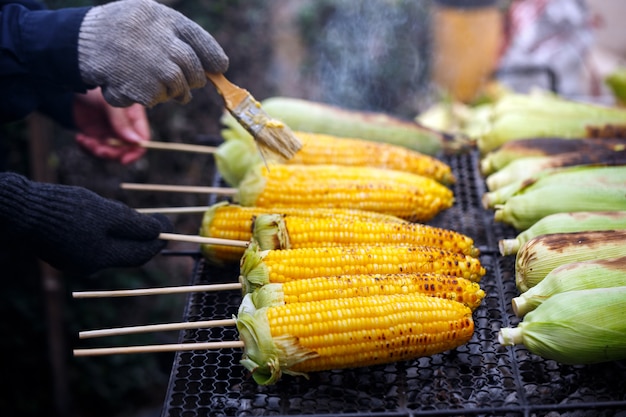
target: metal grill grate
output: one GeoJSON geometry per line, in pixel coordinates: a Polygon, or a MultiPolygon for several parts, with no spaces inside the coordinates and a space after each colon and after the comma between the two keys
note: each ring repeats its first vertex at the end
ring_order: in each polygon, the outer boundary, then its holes
{"type": "MultiPolygon", "coordinates": [[[[529,354],[524,348],[503,348],[496,342],[499,328],[519,323],[510,307],[510,301],[517,293],[513,279],[514,265],[512,257],[501,257],[496,249],[499,238],[515,236],[513,230],[492,221],[492,213],[481,208],[480,199],[485,190],[483,180],[477,170],[478,155],[474,153],[445,157],[459,180],[454,189],[456,204],[433,221],[433,225],[456,230],[472,237],[482,252],[481,260],[488,272],[480,283],[487,295],[474,314],[476,332],[470,342],[452,351],[413,361],[363,368],[314,373],[308,378],[285,376],[275,386],[259,387],[239,363],[241,351],[233,350],[180,352],[176,354],[162,415],[169,417],[214,416],[351,416],[362,415],[387,417],[429,415],[452,416],[613,416],[626,408],[626,364],[621,362],[586,366],[567,366],[529,354]]],[[[236,312],[242,297],[237,291],[216,293],[195,293],[189,297],[184,319],[190,321],[229,318],[236,312]]],[[[236,280],[238,270],[216,268],[199,261],[192,280],[194,284],[232,282],[236,280]]],[[[238,339],[235,328],[181,331],[180,341],[185,343],[238,339]]]]}

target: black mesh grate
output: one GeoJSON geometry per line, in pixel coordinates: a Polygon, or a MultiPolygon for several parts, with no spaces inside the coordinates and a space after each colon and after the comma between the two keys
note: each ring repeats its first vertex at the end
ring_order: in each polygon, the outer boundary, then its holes
{"type": "MultiPolygon", "coordinates": [[[[424,415],[459,416],[614,416],[626,407],[626,368],[623,362],[586,366],[567,366],[529,354],[524,348],[503,348],[496,342],[499,328],[519,323],[510,309],[510,301],[517,293],[513,277],[514,266],[512,257],[503,257],[496,251],[499,238],[515,236],[513,230],[493,222],[491,213],[481,208],[480,199],[485,190],[483,180],[477,169],[477,154],[445,157],[459,180],[454,189],[456,200],[454,207],[441,214],[431,224],[456,230],[471,236],[482,251],[481,260],[488,272],[480,283],[487,296],[474,314],[476,331],[470,342],[452,351],[413,361],[373,367],[313,373],[309,379],[285,376],[275,386],[259,387],[239,363],[241,351],[233,350],[180,352],[176,354],[162,416],[170,417],[215,416],[294,416],[298,415],[327,416],[336,415],[401,416],[424,415]]],[[[215,293],[196,293],[189,296],[184,320],[192,321],[228,318],[236,313],[241,297],[237,291],[215,293]]],[[[199,261],[192,280],[194,284],[232,282],[237,278],[237,269],[218,269],[199,261]]],[[[215,328],[181,332],[180,341],[187,343],[237,339],[236,328],[215,328]]]]}

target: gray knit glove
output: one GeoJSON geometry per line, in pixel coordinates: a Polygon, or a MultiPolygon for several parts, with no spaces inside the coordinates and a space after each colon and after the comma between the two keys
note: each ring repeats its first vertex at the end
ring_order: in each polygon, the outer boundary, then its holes
{"type": "Polygon", "coordinates": [[[176,11],[152,0],[122,0],[92,8],[86,15],[81,25],[78,44],[79,66],[83,82],[93,86],[101,86],[105,99],[113,106],[124,107],[136,103],[151,106],[172,99],[186,104],[191,98],[191,89],[203,87],[207,81],[204,71],[224,73],[228,67],[228,58],[221,47],[212,36],[197,24],[176,11]]]}

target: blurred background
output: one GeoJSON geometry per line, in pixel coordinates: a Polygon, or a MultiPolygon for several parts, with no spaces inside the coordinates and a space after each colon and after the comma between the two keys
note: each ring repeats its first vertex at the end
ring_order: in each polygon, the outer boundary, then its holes
{"type": "MultiPolygon", "coordinates": [[[[274,96],[297,97],[362,110],[380,111],[411,120],[437,102],[449,97],[469,103],[479,100],[488,81],[496,79],[521,92],[536,86],[594,102],[610,100],[602,77],[623,64],[625,43],[616,18],[622,2],[607,0],[432,1],[426,0],[166,0],[162,2],[193,19],[216,37],[230,58],[229,79],[252,93],[259,100],[274,96]]],[[[33,259],[18,259],[1,271],[5,287],[0,296],[3,389],[0,395],[0,411],[3,415],[36,416],[159,416],[175,354],[168,353],[79,358],[72,357],[79,330],[181,321],[186,296],[176,295],[86,301],[71,299],[71,291],[187,285],[193,272],[193,259],[163,253],[140,269],[106,270],[87,279],[64,276],[33,259]]],[[[39,180],[84,186],[104,196],[122,201],[134,207],[206,206],[208,197],[194,194],[132,192],[119,189],[122,182],[133,182],[208,185],[214,173],[212,156],[151,150],[139,161],[129,166],[98,160],[83,153],[73,141],[73,135],[43,117],[35,115],[26,120],[3,127],[8,169],[39,180]]],[[[195,91],[190,104],[165,103],[149,110],[154,140],[215,145],[220,143],[221,98],[211,86],[195,91]]],[[[176,343],[177,333],[108,338],[111,345],[176,343]]],[[[198,234],[202,214],[171,215],[177,233],[198,234]]],[[[45,2],[51,9],[105,3],[76,0],[50,0],[45,2]]],[[[197,251],[197,245],[169,242],[168,251],[197,251]]]]}

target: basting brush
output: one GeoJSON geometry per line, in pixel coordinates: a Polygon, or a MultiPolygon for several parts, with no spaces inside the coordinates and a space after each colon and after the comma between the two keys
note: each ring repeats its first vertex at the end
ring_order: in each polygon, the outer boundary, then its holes
{"type": "Polygon", "coordinates": [[[288,160],[303,146],[300,140],[296,137],[288,126],[278,120],[271,118],[261,107],[260,103],[254,99],[248,91],[237,86],[228,81],[222,73],[206,73],[207,78],[213,83],[223,98],[227,109],[230,113],[255,139],[259,147],[288,160]]]}

